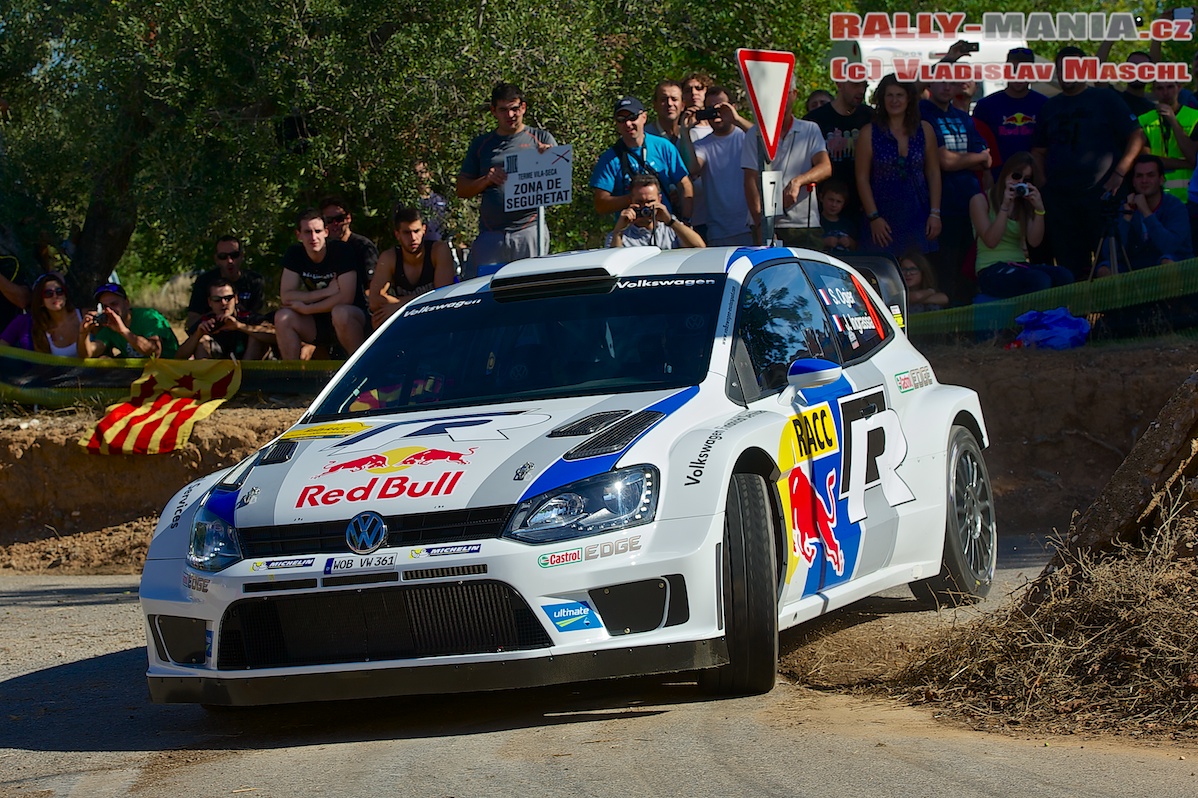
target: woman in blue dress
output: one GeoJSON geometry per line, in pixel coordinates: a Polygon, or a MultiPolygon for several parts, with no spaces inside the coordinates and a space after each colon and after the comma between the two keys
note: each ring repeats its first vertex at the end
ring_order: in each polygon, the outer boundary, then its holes
{"type": "Polygon", "coordinates": [[[867,218],[862,238],[863,247],[890,253],[897,258],[912,248],[924,253],[936,250],[935,240],[941,231],[940,207],[941,183],[935,136],[931,126],[920,119],[914,84],[899,82],[893,73],[884,77],[873,97],[876,107],[873,121],[861,129],[856,143],[855,166],[859,195],[867,218]]]}

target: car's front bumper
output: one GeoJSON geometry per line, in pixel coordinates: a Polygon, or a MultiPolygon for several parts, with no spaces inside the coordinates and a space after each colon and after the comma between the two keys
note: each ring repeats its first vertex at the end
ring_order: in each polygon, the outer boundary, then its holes
{"type": "Polygon", "coordinates": [[[630,676],[685,672],[719,666],[728,662],[724,638],[710,640],[604,650],[532,658],[446,665],[408,665],[378,669],[294,674],[251,678],[200,675],[187,677],[148,676],[151,697],[157,703],[193,703],[242,706],[407,695],[441,694],[523,688],[630,676]]]}

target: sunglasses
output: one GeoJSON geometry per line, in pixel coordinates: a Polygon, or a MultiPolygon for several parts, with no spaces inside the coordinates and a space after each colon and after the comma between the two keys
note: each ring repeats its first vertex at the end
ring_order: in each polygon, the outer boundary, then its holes
{"type": "Polygon", "coordinates": [[[223,304],[231,301],[235,299],[234,293],[229,295],[219,295],[209,297],[210,301],[217,301],[223,304]]]}
{"type": "Polygon", "coordinates": [[[65,296],[65,289],[59,286],[57,287],[50,287],[43,289],[41,294],[43,298],[51,298],[57,296],[65,296]]]}
{"type": "Polygon", "coordinates": [[[348,214],[343,213],[335,215],[323,217],[323,221],[328,225],[344,223],[348,214]]]}
{"type": "Polygon", "coordinates": [[[232,252],[217,252],[214,257],[218,260],[223,260],[232,261],[241,257],[242,253],[239,251],[234,251],[232,252]]]}
{"type": "Polygon", "coordinates": [[[639,118],[640,114],[634,115],[623,115],[615,117],[616,124],[627,124],[633,122],[639,118]]]}

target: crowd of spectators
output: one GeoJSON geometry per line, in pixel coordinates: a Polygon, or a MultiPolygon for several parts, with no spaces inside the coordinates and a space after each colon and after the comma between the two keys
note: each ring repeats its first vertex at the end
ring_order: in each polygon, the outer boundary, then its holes
{"type": "MultiPolygon", "coordinates": [[[[976,87],[970,82],[905,83],[888,74],[866,104],[865,83],[844,81],[806,96],[801,119],[796,84],[790,84],[775,158],[768,159],[754,125],[738,111],[735,92],[700,73],[656,84],[649,108],[636,96],[623,96],[612,104],[613,144],[600,155],[588,177],[594,211],[610,223],[606,246],[692,247],[761,245],[767,229],[783,245],[891,254],[899,264],[915,313],[1019,294],[1194,257],[1198,227],[1198,99],[1189,88],[1172,82],[1130,83],[1124,91],[1065,80],[1061,59],[1086,55],[1076,47],[1062,47],[1055,58],[1061,93],[1049,98],[1017,80],[971,106],[976,87]],[[776,176],[775,197],[763,196],[762,171],[776,176]]],[[[374,241],[353,231],[352,208],[334,195],[297,215],[294,242],[282,257],[277,310],[269,311],[264,277],[245,267],[243,242],[230,235],[216,240],[211,268],[196,276],[181,342],[160,312],[131,306],[125,288],[114,280],[94,289],[95,309],[73,306],[64,276],[48,264],[30,288],[0,258],[0,344],[65,356],[304,359],[352,354],[378,325],[416,296],[477,275],[481,267],[550,252],[549,233],[538,210],[504,210],[504,189],[513,154],[557,146],[553,133],[524,124],[528,104],[519,86],[498,83],[488,105],[495,125],[470,141],[456,177],[457,198],[479,197],[478,232],[468,247],[448,241],[449,200],[433,190],[427,163],[415,161],[418,190],[413,202],[396,208],[391,219],[396,245],[380,253],[374,241]]],[[[1035,60],[1031,49],[1015,48],[1006,57],[1015,66],[1035,60]]],[[[969,55],[960,42],[944,58],[951,62],[969,55]]],[[[1155,60],[1155,53],[1133,53],[1129,61],[1155,60]]]]}

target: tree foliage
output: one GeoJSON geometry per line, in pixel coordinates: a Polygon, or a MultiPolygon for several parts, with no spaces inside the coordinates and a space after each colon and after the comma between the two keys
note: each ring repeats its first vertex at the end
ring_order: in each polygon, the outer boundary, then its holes
{"type": "MultiPolygon", "coordinates": [[[[574,205],[549,211],[555,250],[596,244],[607,222],[593,213],[587,184],[590,168],[616,136],[609,120],[613,100],[632,92],[648,103],[657,80],[700,70],[733,87],[740,86],[732,53],[741,46],[795,51],[801,89],[827,86],[828,12],[842,9],[827,0],[768,6],[749,0],[698,3],[675,0],[575,0],[557,9],[531,0],[162,0],[9,0],[0,10],[0,94],[11,108],[0,124],[0,222],[60,231],[84,225],[75,269],[80,282],[91,283],[114,266],[130,246],[140,268],[168,276],[205,263],[214,237],[228,232],[244,236],[261,261],[274,263],[289,241],[294,211],[328,192],[344,195],[355,213],[355,228],[387,245],[389,208],[415,198],[414,159],[427,160],[447,197],[471,136],[494,126],[486,110],[491,85],[502,79],[521,85],[529,99],[528,123],[551,130],[560,142],[574,144],[574,205]]],[[[454,201],[456,229],[469,241],[477,223],[474,203],[454,201]]],[[[888,10],[897,0],[874,0],[869,7],[888,10]]],[[[960,3],[970,14],[981,2],[960,3]]]]}

